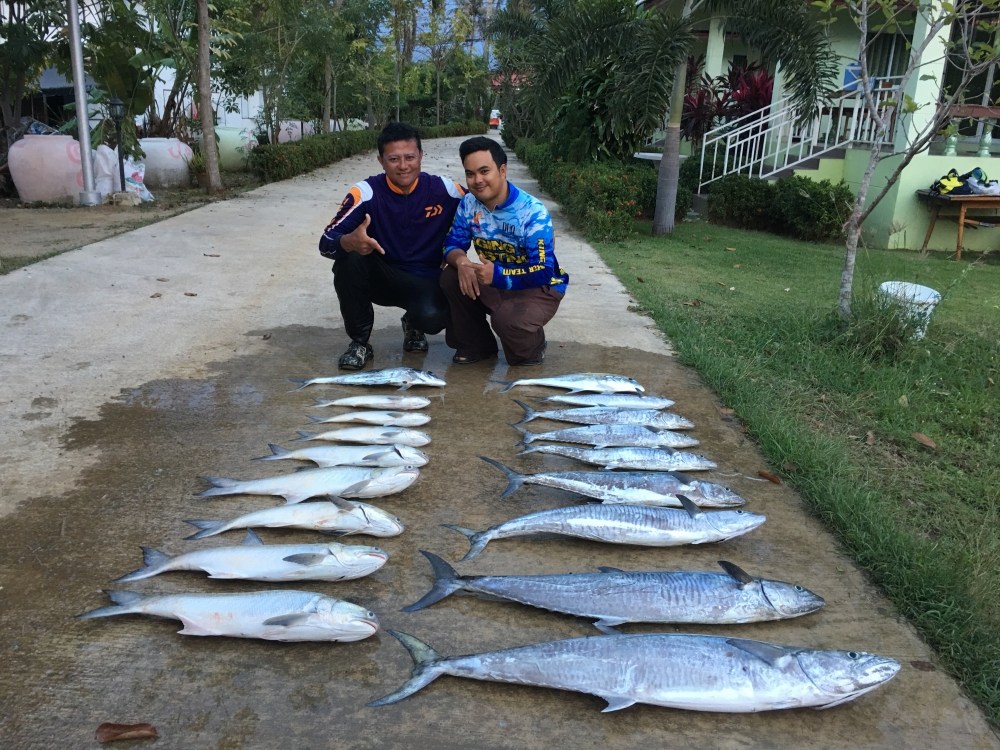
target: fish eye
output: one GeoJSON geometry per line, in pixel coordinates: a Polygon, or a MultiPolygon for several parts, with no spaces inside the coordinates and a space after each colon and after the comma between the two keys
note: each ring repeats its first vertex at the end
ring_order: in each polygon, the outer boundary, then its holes
{"type": "Polygon", "coordinates": [[[860,654],[861,653],[852,651],[847,654],[848,658],[853,659],[851,660],[856,660],[860,658],[860,654]]]}
{"type": "Polygon", "coordinates": [[[366,613],[366,617],[373,619],[376,617],[375,613],[371,611],[367,611],[366,613]]]}
{"type": "Polygon", "coordinates": [[[803,587],[799,585],[795,585],[794,590],[797,592],[803,592],[804,590],[804,588],[803,587]]]}

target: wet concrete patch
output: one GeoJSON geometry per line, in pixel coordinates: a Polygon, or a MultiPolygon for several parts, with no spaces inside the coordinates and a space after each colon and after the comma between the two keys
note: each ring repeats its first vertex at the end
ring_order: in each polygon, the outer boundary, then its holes
{"type": "MultiPolygon", "coordinates": [[[[0,735],[9,748],[88,747],[100,722],[150,722],[159,730],[158,748],[396,747],[628,747],[675,744],[693,748],[800,747],[992,747],[990,737],[963,732],[959,712],[939,700],[943,676],[906,667],[894,682],[855,702],[824,713],[806,710],[755,715],[700,714],[643,706],[601,715],[604,702],[590,695],[442,678],[399,705],[369,709],[365,703],[397,689],[410,675],[411,661],[401,646],[386,634],[354,644],[296,644],[177,636],[181,623],[135,616],[76,622],[72,615],[106,604],[101,588],[142,564],[141,544],[173,554],[202,547],[238,544],[242,531],[196,542],[182,540],[194,530],[184,519],[229,517],[282,502],[279,498],[237,496],[201,501],[202,475],[253,478],[294,471],[295,462],[252,462],[274,443],[287,447],[315,413],[314,399],[359,394],[367,389],[315,386],[294,392],[289,378],[334,375],[344,339],[341,331],[297,326],[246,333],[269,341],[264,353],[212,364],[210,377],[141,383],[101,409],[99,419],[77,422],[64,437],[64,450],[100,453],[72,493],[37,497],[6,519],[0,559],[0,624],[7,653],[0,693],[5,709],[0,735]],[[924,724],[897,722],[904,706],[924,724]]],[[[598,634],[586,621],[511,604],[455,596],[419,613],[398,611],[427,593],[433,578],[420,549],[433,550],[468,575],[590,571],[601,565],[632,569],[715,569],[717,559],[729,559],[756,575],[798,582],[827,598],[826,610],[799,620],[722,628],[630,625],[626,632],[707,632],[819,647],[870,650],[907,661],[928,659],[919,643],[876,609],[883,604],[786,487],[757,479],[761,463],[752,445],[692,372],[665,355],[552,340],[543,368],[507,368],[503,361],[456,367],[439,336],[426,356],[401,353],[398,328],[375,333],[376,368],[401,365],[428,368],[449,381],[445,389],[413,389],[431,397],[429,461],[417,483],[401,494],[370,501],[401,516],[408,530],[397,538],[345,537],[347,543],[376,544],[390,552],[389,564],[369,578],[341,583],[302,583],[287,587],[316,591],[364,604],[378,613],[383,626],[415,634],[446,655],[484,651],[554,639],[598,634]],[[530,486],[501,501],[505,477],[477,457],[486,455],[525,473],[582,466],[557,456],[517,456],[519,407],[512,401],[555,393],[549,388],[518,388],[503,394],[495,381],[574,371],[607,371],[633,375],[653,393],[676,399],[675,411],[694,421],[701,451],[721,465],[704,477],[730,485],[770,520],[760,529],[724,544],[664,549],[608,546],[576,540],[497,539],[475,561],[457,563],[469,545],[444,522],[481,530],[517,515],[579,501],[568,493],[530,486]]],[[[125,587],[143,593],[249,591],[282,588],[278,583],[212,581],[197,573],[169,573],[125,587]]],[[[324,536],[303,531],[260,529],[264,542],[323,541],[324,536]]],[[[535,432],[558,426],[540,419],[530,426],[535,432]]]]}

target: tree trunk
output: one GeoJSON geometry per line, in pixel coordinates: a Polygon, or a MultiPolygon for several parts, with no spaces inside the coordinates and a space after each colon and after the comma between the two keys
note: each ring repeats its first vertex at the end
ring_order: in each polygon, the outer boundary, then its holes
{"type": "Polygon", "coordinates": [[[324,96],[322,120],[320,132],[325,133],[330,133],[332,86],[333,75],[332,74],[332,61],[329,55],[326,55],[324,61],[324,96]]]}
{"type": "Polygon", "coordinates": [[[675,213],[680,161],[680,131],[685,89],[686,69],[686,60],[675,67],[672,90],[669,118],[666,129],[662,154],[659,167],[653,229],[653,235],[671,234],[675,226],[675,213]]]}
{"type": "Polygon", "coordinates": [[[200,117],[202,128],[202,139],[201,148],[206,164],[208,180],[207,192],[211,194],[222,192],[222,185],[215,132],[210,69],[210,41],[211,27],[207,0],[197,0],[198,38],[198,80],[200,117]]]}

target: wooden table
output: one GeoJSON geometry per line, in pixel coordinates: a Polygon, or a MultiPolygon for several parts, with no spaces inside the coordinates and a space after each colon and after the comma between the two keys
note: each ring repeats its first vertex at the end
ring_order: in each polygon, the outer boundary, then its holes
{"type": "Polygon", "coordinates": [[[988,228],[1000,227],[1000,216],[993,217],[995,221],[984,221],[966,217],[969,209],[977,209],[1000,210],[1000,195],[981,195],[977,194],[953,196],[934,193],[926,189],[916,191],[919,200],[931,204],[932,208],[931,220],[921,248],[921,252],[925,251],[942,208],[946,206],[955,206],[958,210],[957,216],[952,217],[958,222],[958,226],[955,259],[960,261],[965,226],[988,228]]]}

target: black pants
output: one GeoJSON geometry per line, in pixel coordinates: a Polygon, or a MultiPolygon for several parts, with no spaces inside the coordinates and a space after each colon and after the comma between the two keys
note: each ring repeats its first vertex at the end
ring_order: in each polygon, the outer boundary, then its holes
{"type": "Polygon", "coordinates": [[[403,271],[391,265],[378,253],[363,255],[342,252],[338,254],[333,266],[334,284],[346,330],[352,340],[367,343],[372,331],[374,320],[374,304],[405,309],[410,326],[434,335],[444,329],[450,320],[448,304],[440,288],[437,276],[425,277],[403,271]]]}

